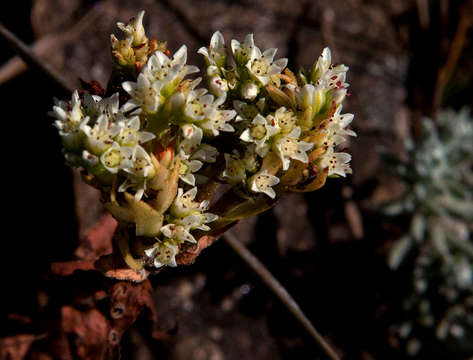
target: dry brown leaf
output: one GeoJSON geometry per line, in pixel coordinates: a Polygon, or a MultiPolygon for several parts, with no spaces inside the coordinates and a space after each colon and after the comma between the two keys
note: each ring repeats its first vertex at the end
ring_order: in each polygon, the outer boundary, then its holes
{"type": "Polygon", "coordinates": [[[73,336],[69,336],[69,342],[73,342],[71,348],[75,349],[75,354],[78,359],[97,360],[104,359],[107,352],[108,340],[110,333],[110,326],[108,321],[102,313],[96,309],[92,309],[85,311],[80,311],[70,306],[65,306],[61,308],[62,323],[62,327],[65,333],[73,336]]]}

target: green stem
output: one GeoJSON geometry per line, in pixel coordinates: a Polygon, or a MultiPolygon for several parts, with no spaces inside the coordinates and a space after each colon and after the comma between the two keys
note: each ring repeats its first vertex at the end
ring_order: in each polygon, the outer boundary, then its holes
{"type": "Polygon", "coordinates": [[[124,260],[128,266],[132,269],[136,271],[139,271],[143,269],[143,264],[135,259],[133,257],[130,251],[128,239],[129,238],[118,233],[118,244],[119,248],[124,260]]]}

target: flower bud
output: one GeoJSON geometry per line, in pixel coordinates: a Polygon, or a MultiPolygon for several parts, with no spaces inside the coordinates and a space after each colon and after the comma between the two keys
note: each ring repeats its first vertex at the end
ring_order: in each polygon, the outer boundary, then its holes
{"type": "Polygon", "coordinates": [[[242,94],[243,98],[248,99],[246,100],[251,100],[255,99],[258,94],[258,89],[257,85],[251,82],[249,82],[245,84],[242,89],[242,94]]]}

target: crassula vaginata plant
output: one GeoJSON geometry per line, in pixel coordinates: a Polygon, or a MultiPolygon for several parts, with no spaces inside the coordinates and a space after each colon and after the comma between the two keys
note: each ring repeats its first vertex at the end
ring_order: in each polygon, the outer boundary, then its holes
{"type": "Polygon", "coordinates": [[[69,165],[81,168],[85,181],[100,190],[104,204],[125,230],[117,232],[119,248],[128,265],[136,270],[175,266],[186,261],[179,257],[203,236],[222,232],[238,220],[269,209],[285,193],[313,191],[320,188],[328,177],[344,176],[350,173],[350,155],[339,149],[348,137],[356,134],[348,128],[354,115],[342,113],[342,104],[347,94],[346,65],[332,65],[330,51],[326,48],[310,70],[294,73],[287,68],[287,58],[277,58],[275,47],[262,51],[256,45],[252,34],[247,35],[242,43],[233,39],[228,50],[222,33],[213,33],[209,46],[198,50],[205,60],[205,86],[201,86],[198,67],[187,64],[187,49],[185,44],[172,54],[166,43],[148,39],[143,26],[143,12],[126,24],[117,23],[124,36],[120,39],[111,34],[111,45],[114,68],[106,91],[75,91],[69,101],[56,100],[51,114],[61,137],[66,160],[69,165]],[[224,189],[216,200],[218,184],[224,189]]]}
{"type": "Polygon", "coordinates": [[[410,231],[395,242],[389,253],[389,265],[394,269],[402,267],[411,269],[413,282],[410,292],[403,305],[407,320],[399,323],[395,327],[400,338],[406,340],[406,349],[412,355],[421,351],[426,342],[452,340],[461,342],[467,332],[473,331],[473,241],[471,234],[473,219],[473,130],[473,122],[467,109],[458,112],[450,111],[440,112],[436,124],[426,117],[422,124],[422,136],[416,144],[409,138],[404,145],[409,161],[404,161],[389,155],[383,155],[393,171],[406,184],[406,190],[402,199],[387,206],[385,211],[392,216],[407,215],[410,219],[410,231]]]}

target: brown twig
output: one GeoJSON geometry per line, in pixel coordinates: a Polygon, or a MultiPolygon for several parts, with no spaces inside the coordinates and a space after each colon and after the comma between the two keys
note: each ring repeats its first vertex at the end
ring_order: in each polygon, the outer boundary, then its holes
{"type": "Polygon", "coordinates": [[[322,348],[331,360],[339,360],[340,358],[335,351],[325,340],[319,332],[315,328],[311,322],[303,312],[297,303],[283,286],[257,258],[243,245],[237,240],[236,236],[229,232],[225,232],[224,237],[225,241],[240,257],[260,278],[281,301],[284,305],[294,316],[297,320],[311,336],[322,348]]]}
{"type": "Polygon", "coordinates": [[[447,59],[444,65],[439,70],[437,78],[433,100],[432,110],[433,116],[435,119],[438,108],[442,105],[442,99],[445,86],[452,74],[457,64],[464,46],[467,32],[473,23],[473,0],[471,0],[459,9],[460,18],[458,24],[454,37],[451,43],[447,59]]]}
{"type": "MultiPolygon", "coordinates": [[[[55,52],[55,50],[76,39],[85,31],[91,27],[103,13],[103,6],[94,7],[94,8],[81,18],[73,27],[68,30],[44,36],[35,41],[30,47],[36,56],[41,57],[55,52]]],[[[16,56],[0,67],[0,84],[4,83],[13,78],[19,75],[27,69],[27,65],[22,61],[20,57],[16,56]]]]}
{"type": "Polygon", "coordinates": [[[41,73],[45,75],[55,83],[64,93],[71,93],[75,87],[64,77],[47,63],[37,57],[28,45],[27,45],[10,31],[0,22],[0,36],[6,40],[26,63],[33,69],[37,70],[41,73]]]}

